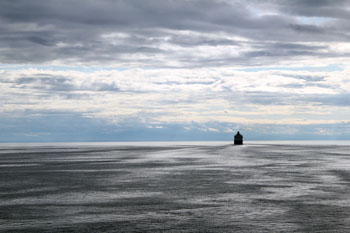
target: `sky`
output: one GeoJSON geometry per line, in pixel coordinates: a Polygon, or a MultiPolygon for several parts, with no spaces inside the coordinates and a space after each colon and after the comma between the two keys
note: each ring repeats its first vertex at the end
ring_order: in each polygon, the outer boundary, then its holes
{"type": "Polygon", "coordinates": [[[239,130],[246,140],[350,140],[350,0],[185,0],[23,0],[0,0],[0,142],[73,142],[106,141],[173,141],[232,140],[235,132],[239,130]]]}

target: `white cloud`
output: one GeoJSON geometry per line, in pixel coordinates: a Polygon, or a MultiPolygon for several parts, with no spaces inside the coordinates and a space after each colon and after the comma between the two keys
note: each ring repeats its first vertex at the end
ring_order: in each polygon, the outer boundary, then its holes
{"type": "Polygon", "coordinates": [[[289,71],[268,71],[246,72],[225,68],[203,69],[132,69],[123,71],[105,70],[90,72],[84,72],[68,70],[46,70],[34,69],[2,70],[0,85],[0,113],[15,111],[71,111],[81,113],[87,116],[103,118],[117,123],[124,119],[135,117],[143,121],[156,124],[178,122],[208,122],[213,121],[257,124],[309,124],[316,123],[321,124],[341,122],[346,122],[350,117],[349,102],[345,99],[350,97],[349,81],[350,69],[346,68],[342,71],[325,72],[289,71]]]}

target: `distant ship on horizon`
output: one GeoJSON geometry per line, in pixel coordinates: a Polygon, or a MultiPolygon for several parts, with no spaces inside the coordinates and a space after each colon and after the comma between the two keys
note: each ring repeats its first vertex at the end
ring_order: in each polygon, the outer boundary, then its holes
{"type": "Polygon", "coordinates": [[[243,145],[243,135],[238,131],[236,135],[234,137],[234,145],[243,145]]]}

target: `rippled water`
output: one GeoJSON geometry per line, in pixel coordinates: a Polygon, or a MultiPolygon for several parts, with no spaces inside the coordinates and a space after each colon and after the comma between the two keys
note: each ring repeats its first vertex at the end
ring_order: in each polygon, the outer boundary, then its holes
{"type": "Polygon", "coordinates": [[[251,142],[242,146],[233,146],[227,142],[218,143],[176,143],[92,144],[46,144],[0,145],[0,231],[23,232],[212,232],[350,232],[350,144],[334,145],[321,142],[307,143],[257,143],[251,142]]]}

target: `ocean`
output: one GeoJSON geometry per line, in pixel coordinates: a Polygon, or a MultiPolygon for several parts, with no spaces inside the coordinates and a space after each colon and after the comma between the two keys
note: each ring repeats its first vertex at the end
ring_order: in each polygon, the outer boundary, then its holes
{"type": "Polygon", "coordinates": [[[252,232],[350,232],[350,141],[313,141],[255,142],[251,141],[242,146],[233,146],[231,142],[198,142],[90,143],[24,144],[0,144],[0,232],[252,232]]]}

